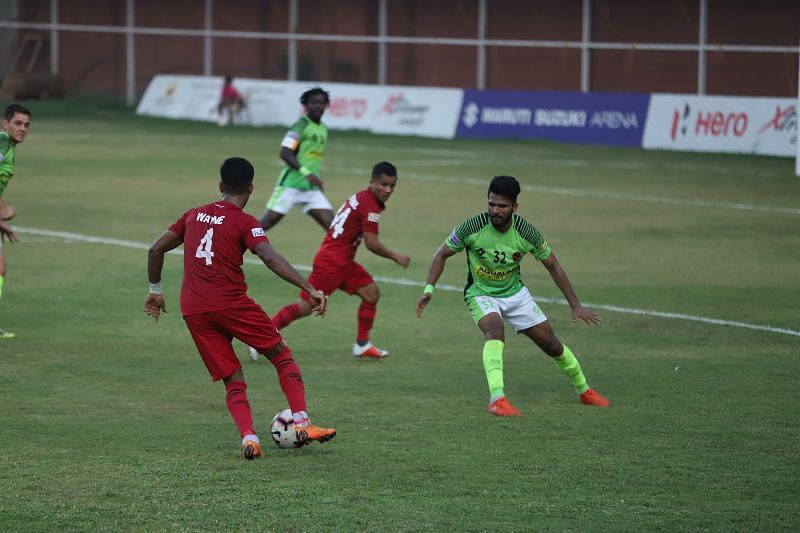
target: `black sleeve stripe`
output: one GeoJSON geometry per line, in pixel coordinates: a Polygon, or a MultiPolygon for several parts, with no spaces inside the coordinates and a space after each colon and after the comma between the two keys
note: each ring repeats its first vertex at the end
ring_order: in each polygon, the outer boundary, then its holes
{"type": "Polygon", "coordinates": [[[529,242],[534,248],[540,247],[544,239],[535,227],[527,221],[521,217],[514,215],[514,221],[513,223],[516,230],[522,238],[529,242]]]}
{"type": "Polygon", "coordinates": [[[469,218],[456,228],[455,233],[462,240],[468,236],[478,232],[479,231],[490,223],[488,213],[482,213],[469,218]]]}

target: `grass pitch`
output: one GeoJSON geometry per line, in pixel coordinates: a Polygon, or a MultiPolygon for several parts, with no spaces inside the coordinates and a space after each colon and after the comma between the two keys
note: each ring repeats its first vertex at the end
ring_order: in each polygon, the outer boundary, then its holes
{"type": "MultiPolygon", "coordinates": [[[[147,288],[145,248],[187,208],[216,198],[217,170],[225,156],[244,155],[256,165],[256,192],[247,210],[259,216],[278,172],[277,152],[283,129],[230,128],[136,117],[125,109],[33,101],[33,131],[17,152],[18,171],[6,192],[23,242],[5,247],[9,266],[0,312],[0,327],[17,332],[17,339],[0,342],[0,531],[77,530],[469,530],[782,530],[800,522],[800,397],[800,184],[790,159],[673,153],[522,142],[449,141],[331,132],[323,174],[334,207],[366,185],[372,164],[385,158],[399,167],[400,183],[381,221],[381,240],[413,258],[407,271],[362,249],[357,257],[380,281],[382,296],[372,340],[393,353],[386,361],[357,361],[351,357],[357,299],[335,294],[326,319],[305,318],[284,331],[303,371],[313,420],[338,429],[334,442],[290,451],[267,446],[265,459],[241,461],[238,434],[225,408],[223,386],[211,384],[181,319],[178,302],[181,258],[166,259],[163,282],[169,313],[155,326],[140,310],[147,288]],[[487,393],[481,360],[482,340],[457,291],[466,278],[463,254],[452,258],[422,321],[413,314],[432,254],[455,224],[484,209],[488,180],[495,174],[517,175],[523,185],[519,211],[548,238],[580,297],[604,317],[600,328],[574,324],[547,272],[530,257],[523,265],[523,278],[551,320],[558,336],[575,351],[591,384],[613,401],[611,410],[581,407],[565,376],[531,342],[509,333],[505,358],[507,394],[525,417],[509,421],[486,414],[487,393]]],[[[294,211],[269,234],[274,246],[297,266],[309,265],[323,234],[312,220],[294,211]]],[[[256,422],[265,438],[270,418],[285,405],[271,364],[252,364],[239,344],[256,422]]],[[[258,264],[246,264],[250,293],[270,314],[296,297],[296,291],[258,264]]]]}

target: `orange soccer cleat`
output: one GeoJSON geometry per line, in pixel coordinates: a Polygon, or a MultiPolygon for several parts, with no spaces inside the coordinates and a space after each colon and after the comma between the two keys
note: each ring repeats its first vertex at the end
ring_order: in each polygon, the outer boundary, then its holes
{"type": "Polygon", "coordinates": [[[610,407],[610,401],[602,395],[591,388],[590,388],[580,395],[580,400],[582,404],[600,407],[610,407]]]}
{"type": "Polygon", "coordinates": [[[311,443],[311,441],[326,442],[332,439],[336,436],[336,430],[332,428],[321,428],[309,423],[302,426],[295,426],[295,430],[297,435],[298,446],[307,445],[311,443]]]}
{"type": "Polygon", "coordinates": [[[516,408],[504,397],[500,397],[488,406],[488,411],[497,416],[522,416],[522,413],[516,408]]]}
{"type": "Polygon", "coordinates": [[[378,348],[369,342],[363,346],[359,346],[358,343],[354,344],[353,349],[353,355],[357,358],[372,358],[379,359],[387,357],[389,355],[388,351],[378,348]]]}
{"type": "Polygon", "coordinates": [[[248,460],[252,460],[257,457],[261,457],[262,453],[259,440],[257,436],[253,435],[247,435],[243,438],[242,445],[243,449],[242,453],[244,458],[248,460]]]}

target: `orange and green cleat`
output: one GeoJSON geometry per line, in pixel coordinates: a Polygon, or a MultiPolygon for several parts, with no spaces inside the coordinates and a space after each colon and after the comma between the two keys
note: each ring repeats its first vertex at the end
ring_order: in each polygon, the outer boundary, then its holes
{"type": "Polygon", "coordinates": [[[590,388],[584,392],[580,395],[580,400],[582,404],[600,407],[610,407],[610,401],[602,395],[591,388],[590,388]]]}
{"type": "Polygon", "coordinates": [[[259,440],[257,436],[251,434],[244,437],[242,441],[242,450],[243,458],[249,460],[253,460],[257,457],[261,457],[262,453],[259,440]]]}
{"type": "Polygon", "coordinates": [[[488,406],[488,411],[493,414],[499,416],[522,416],[522,413],[516,408],[504,397],[500,397],[488,406]]]}
{"type": "Polygon", "coordinates": [[[326,442],[332,439],[336,436],[336,430],[332,428],[321,428],[309,423],[302,426],[296,426],[295,429],[299,446],[311,444],[311,441],[326,442]]]}

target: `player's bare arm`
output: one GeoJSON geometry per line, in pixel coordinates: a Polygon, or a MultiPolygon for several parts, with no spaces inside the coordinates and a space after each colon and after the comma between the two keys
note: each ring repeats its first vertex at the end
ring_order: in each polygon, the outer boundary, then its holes
{"type": "Polygon", "coordinates": [[[164,255],[171,250],[177,248],[182,242],[181,237],[171,231],[167,230],[155,242],[148,251],[148,276],[150,284],[150,290],[144,302],[144,312],[158,322],[161,312],[167,313],[164,297],[161,293],[160,285],[164,259],[164,255]]]}
{"type": "Polygon", "coordinates": [[[0,198],[0,220],[6,221],[10,220],[14,217],[16,212],[14,208],[3,200],[4,199],[0,198]]]}
{"type": "Polygon", "coordinates": [[[549,273],[557,286],[564,295],[572,309],[572,313],[573,323],[579,319],[590,325],[595,325],[601,323],[601,318],[594,312],[582,306],[574,291],[565,271],[553,253],[541,262],[549,273]]]}
{"type": "Polygon", "coordinates": [[[18,238],[13,229],[7,222],[0,220],[0,237],[3,241],[7,240],[13,243],[18,242],[18,238]]]}
{"type": "Polygon", "coordinates": [[[410,262],[410,258],[408,256],[393,251],[380,242],[377,234],[366,232],[364,234],[364,243],[367,249],[378,256],[387,258],[392,260],[402,267],[407,268],[410,262]]]}
{"type": "MultiPolygon", "coordinates": [[[[282,146],[279,154],[280,158],[290,166],[296,170],[300,170],[302,165],[297,158],[295,151],[285,146],[282,146]]],[[[324,192],[323,182],[318,176],[312,173],[306,176],[310,184],[319,187],[320,190],[324,192]]]]}
{"type": "Polygon", "coordinates": [[[307,292],[313,301],[312,312],[320,316],[325,316],[327,299],[324,294],[316,289],[308,283],[306,279],[299,274],[290,263],[271,246],[265,242],[262,242],[257,245],[254,251],[266,266],[281,278],[290,283],[307,292]]]}
{"type": "MultiPolygon", "coordinates": [[[[446,260],[457,253],[450,249],[446,244],[442,244],[435,253],[430,267],[428,271],[426,286],[434,286],[438,281],[444,270],[446,260]]],[[[417,302],[416,311],[418,318],[421,318],[423,311],[432,298],[432,292],[425,291],[419,298],[417,302]]]]}

